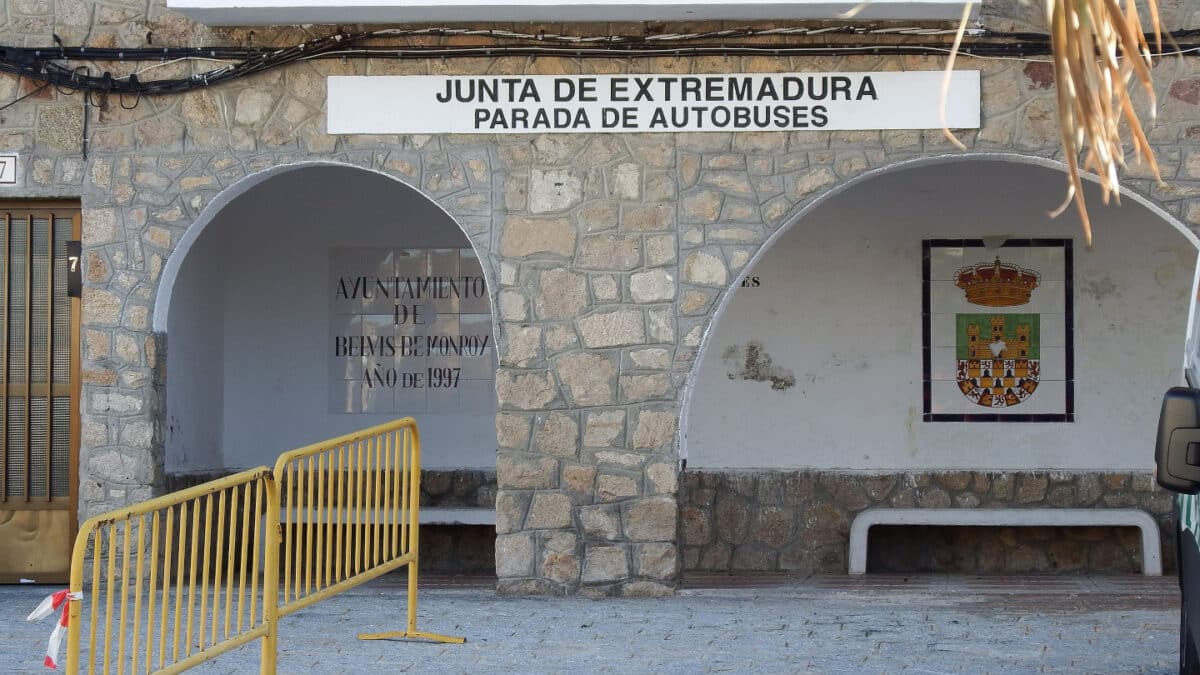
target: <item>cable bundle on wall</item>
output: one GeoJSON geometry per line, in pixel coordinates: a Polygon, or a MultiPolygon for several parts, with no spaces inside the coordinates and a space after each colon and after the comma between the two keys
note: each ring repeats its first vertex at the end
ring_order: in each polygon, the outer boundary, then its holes
{"type": "MultiPolygon", "coordinates": [[[[754,55],[759,56],[946,55],[950,50],[948,43],[927,38],[952,35],[954,31],[940,28],[828,26],[823,27],[741,28],[702,32],[647,35],[580,36],[487,29],[432,27],[335,33],[287,47],[170,47],[118,48],[64,47],[32,48],[0,46],[0,70],[72,91],[105,94],[150,96],[180,93],[241,78],[305,60],[329,58],[445,59],[512,56],[586,58],[673,57],[754,55]],[[186,77],[141,80],[137,73],[115,78],[108,71],[96,76],[68,62],[115,62],[158,61],[163,63],[183,60],[229,60],[228,64],[186,77]],[[767,44],[750,42],[762,38],[823,38],[831,36],[871,36],[891,38],[926,38],[922,41],[828,44],[782,42],[767,44]],[[378,40],[418,37],[460,37],[464,36],[490,40],[487,44],[448,47],[377,44],[378,40]]],[[[962,55],[984,58],[1032,59],[1050,54],[1050,38],[1045,34],[996,32],[974,28],[959,50],[962,55]]],[[[1172,32],[1170,44],[1160,55],[1200,53],[1200,44],[1180,42],[1200,34],[1200,29],[1172,32]]]]}

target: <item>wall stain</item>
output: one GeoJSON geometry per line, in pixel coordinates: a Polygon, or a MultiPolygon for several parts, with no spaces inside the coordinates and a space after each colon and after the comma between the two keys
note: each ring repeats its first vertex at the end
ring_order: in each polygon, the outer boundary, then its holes
{"type": "Polygon", "coordinates": [[[773,390],[783,391],[795,387],[796,379],[792,371],[774,364],[773,360],[765,351],[761,343],[752,341],[743,346],[739,345],[730,346],[723,352],[722,357],[729,369],[727,375],[729,379],[741,379],[749,381],[769,382],[773,390]]]}
{"type": "Polygon", "coordinates": [[[918,412],[915,406],[909,405],[906,421],[906,446],[907,454],[911,457],[916,457],[918,450],[917,446],[915,429],[918,421],[918,412]]]}
{"type": "Polygon", "coordinates": [[[1097,280],[1083,280],[1081,287],[1082,292],[1091,297],[1099,303],[1109,296],[1119,295],[1118,289],[1116,284],[1111,277],[1106,276],[1097,280]]]}
{"type": "Polygon", "coordinates": [[[1169,261],[1155,267],[1154,274],[1156,283],[1162,288],[1167,288],[1175,283],[1178,277],[1178,268],[1175,261],[1169,261]]]}

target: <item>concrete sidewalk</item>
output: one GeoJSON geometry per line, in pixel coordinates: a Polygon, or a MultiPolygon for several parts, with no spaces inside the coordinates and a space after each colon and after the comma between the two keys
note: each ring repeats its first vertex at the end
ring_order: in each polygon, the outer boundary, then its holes
{"type": "MultiPolygon", "coordinates": [[[[400,629],[404,620],[404,586],[399,578],[380,580],[304,610],[281,621],[280,672],[309,674],[387,672],[433,673],[556,672],[667,673],[733,672],[892,673],[1174,673],[1177,663],[1178,591],[1173,577],[985,577],[869,575],[861,578],[820,577],[797,581],[750,579],[692,579],[676,596],[664,599],[497,598],[490,587],[429,583],[422,587],[419,629],[468,636],[466,645],[355,640],[355,633],[400,629]]],[[[51,623],[28,624],[22,619],[52,587],[0,587],[0,673],[37,673],[51,623]]],[[[258,644],[225,655],[195,671],[207,673],[257,673],[258,644]]]]}

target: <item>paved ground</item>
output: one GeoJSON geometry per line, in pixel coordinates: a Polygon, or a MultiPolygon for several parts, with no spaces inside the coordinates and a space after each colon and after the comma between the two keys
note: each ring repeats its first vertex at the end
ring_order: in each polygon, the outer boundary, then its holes
{"type": "MultiPolygon", "coordinates": [[[[497,598],[489,587],[430,582],[422,588],[420,629],[468,636],[464,645],[355,640],[355,634],[403,627],[403,584],[386,578],[285,618],[281,626],[280,673],[450,672],[455,673],[529,672],[688,673],[714,672],[915,673],[1174,673],[1177,658],[1178,592],[1172,577],[1028,577],[1024,578],[869,575],[863,578],[821,577],[797,581],[695,579],[675,597],[657,600],[587,600],[567,598],[497,598]]],[[[0,586],[0,673],[37,673],[51,621],[28,625],[23,618],[51,588],[0,586]]],[[[197,670],[207,673],[256,673],[258,648],[239,649],[197,670]]]]}

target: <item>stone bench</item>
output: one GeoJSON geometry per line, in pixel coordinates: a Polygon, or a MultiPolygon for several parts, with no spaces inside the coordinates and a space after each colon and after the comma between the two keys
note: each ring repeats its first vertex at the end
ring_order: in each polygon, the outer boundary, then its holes
{"type": "MultiPolygon", "coordinates": [[[[419,512],[419,522],[424,525],[495,525],[495,510],[490,508],[464,507],[422,507],[419,512]]],[[[301,508],[298,513],[294,511],[285,518],[285,523],[305,523],[309,521],[306,509],[301,508]]],[[[347,524],[355,518],[353,510],[342,509],[336,521],[341,524],[347,524]]],[[[319,523],[327,522],[325,509],[316,509],[313,520],[319,523]]],[[[373,517],[374,508],[364,510],[369,523],[373,517]]]]}
{"type": "Polygon", "coordinates": [[[1143,574],[1147,576],[1162,576],[1159,527],[1156,521],[1147,512],[1137,509],[1003,508],[871,508],[858,513],[851,524],[849,544],[849,575],[860,575],[866,573],[867,559],[868,531],[874,525],[990,526],[997,527],[1028,526],[1058,527],[1073,526],[1129,526],[1140,528],[1143,554],[1143,574]]]}
{"type": "Polygon", "coordinates": [[[426,508],[422,507],[419,512],[419,519],[422,524],[451,525],[495,525],[495,509],[486,508],[454,507],[439,508],[433,507],[426,508]]]}

